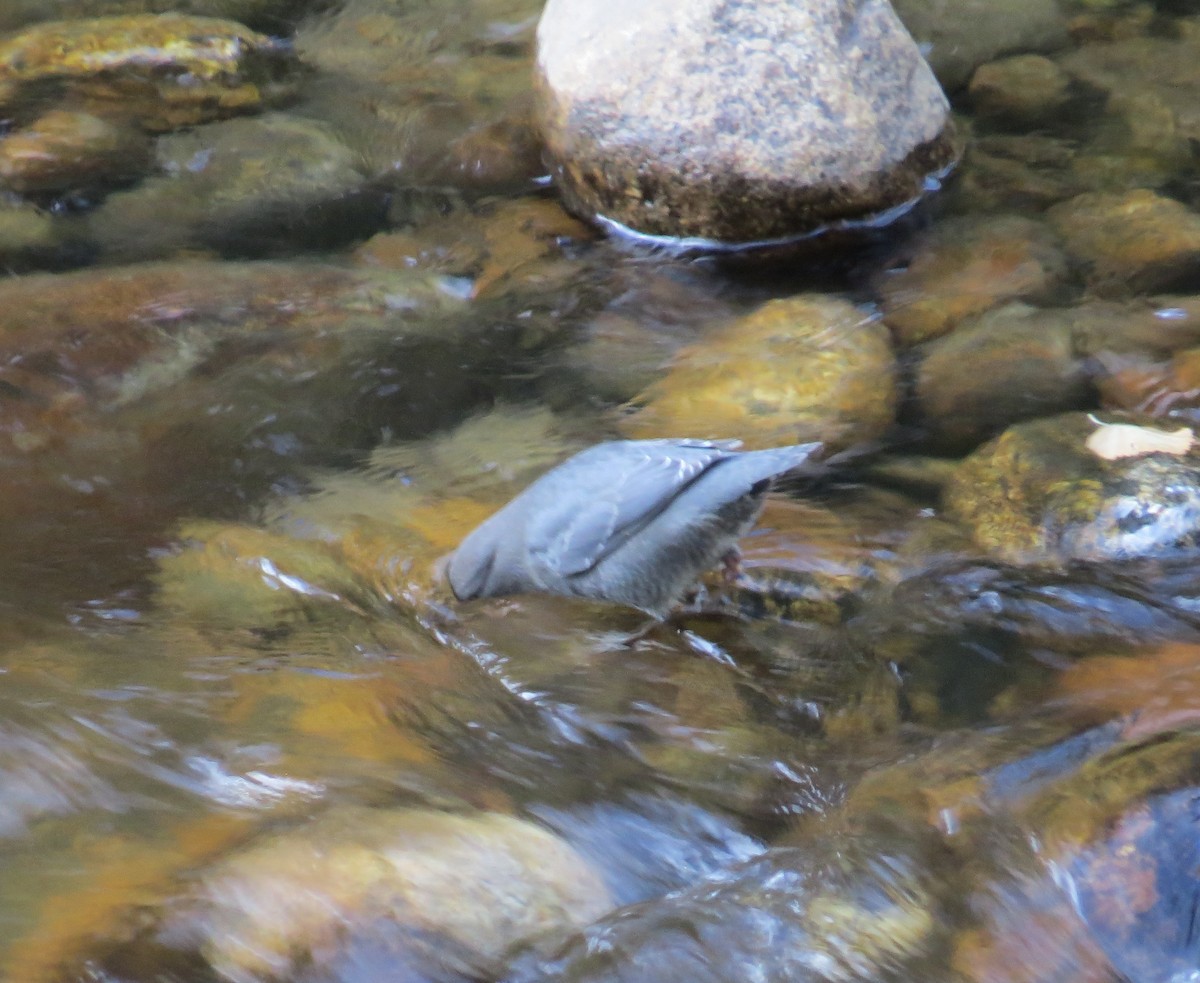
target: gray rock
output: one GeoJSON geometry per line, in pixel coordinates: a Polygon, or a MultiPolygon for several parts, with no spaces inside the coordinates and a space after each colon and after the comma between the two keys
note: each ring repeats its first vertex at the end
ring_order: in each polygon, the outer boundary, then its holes
{"type": "Polygon", "coordinates": [[[888,212],[922,196],[928,176],[951,165],[956,155],[946,100],[928,66],[886,0],[832,0],[795,4],[676,0],[649,5],[632,0],[549,0],[539,26],[537,72],[540,116],[552,169],[568,205],[578,213],[652,237],[699,237],[715,247],[785,239],[888,212]]]}

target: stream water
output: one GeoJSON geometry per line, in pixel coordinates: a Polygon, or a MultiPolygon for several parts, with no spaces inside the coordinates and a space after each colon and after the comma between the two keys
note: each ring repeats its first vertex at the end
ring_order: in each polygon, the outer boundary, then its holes
{"type": "MultiPolygon", "coordinates": [[[[292,40],[306,67],[285,100],[234,120],[141,124],[149,156],[134,176],[87,148],[104,177],[10,196],[0,230],[0,488],[0,972],[12,982],[253,980],[1184,981],[1200,975],[1196,796],[1200,794],[1200,462],[1190,444],[1096,457],[1089,433],[1122,422],[1165,434],[1194,426],[1200,404],[1200,224],[1197,173],[1200,25],[1187,4],[1069,4],[1040,61],[996,61],[998,82],[951,92],[967,152],[957,173],[918,219],[847,255],[758,271],[616,244],[564,214],[538,173],[526,120],[536,1],[248,3],[188,5],[292,40]],[[638,611],[536,595],[456,605],[438,578],[438,564],[469,529],[550,466],[594,441],[683,427],[736,431],[745,408],[715,384],[689,405],[688,358],[752,389],[766,407],[798,377],[797,441],[813,434],[857,451],[820,478],[783,487],[743,546],[745,577],[713,611],[649,629],[638,611]],[[765,304],[802,295],[798,357],[780,363],[755,326],[765,304]]],[[[5,103],[10,140],[79,105],[38,80],[5,103]]],[[[48,12],[16,2],[0,21],[16,37],[48,12]]],[[[61,2],[53,12],[80,24],[120,6],[61,2]]]]}

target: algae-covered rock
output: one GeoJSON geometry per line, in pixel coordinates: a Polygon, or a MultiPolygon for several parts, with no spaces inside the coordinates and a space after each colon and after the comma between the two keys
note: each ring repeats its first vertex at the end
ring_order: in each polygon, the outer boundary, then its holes
{"type": "Polygon", "coordinates": [[[961,321],[1008,300],[1047,301],[1064,285],[1067,263],[1057,238],[1042,222],[1013,215],[953,218],[941,223],[906,246],[899,262],[907,261],[900,270],[888,273],[881,286],[885,321],[902,344],[915,344],[950,332],[961,321]]]}
{"type": "Polygon", "coordinates": [[[1149,418],[1077,413],[1018,424],[965,459],[943,494],[947,514],[967,528],[980,546],[996,556],[1015,561],[1115,560],[1168,555],[1200,544],[1200,451],[1189,428],[1172,429],[1149,418]]]}
{"type": "Polygon", "coordinates": [[[0,40],[0,110],[20,121],[35,108],[47,105],[70,105],[100,115],[133,119],[148,130],[166,130],[254,111],[290,93],[297,62],[289,46],[229,20],[163,14],[43,23],[0,40]]]}
{"type": "Polygon", "coordinates": [[[646,438],[685,434],[708,438],[739,438],[753,448],[819,439],[835,449],[879,437],[893,422],[896,400],[895,361],[885,328],[870,314],[842,299],[817,295],[805,295],[770,302],[678,353],[667,374],[633,401],[638,408],[621,425],[629,435],[646,438]]]}
{"type": "Polygon", "coordinates": [[[539,23],[537,69],[540,117],[554,178],[572,211],[648,236],[701,239],[714,248],[798,237],[837,222],[872,218],[912,203],[927,192],[926,181],[955,162],[957,152],[945,97],[913,41],[886,2],[826,0],[800,5],[678,0],[647,6],[634,0],[597,4],[587,0],[550,0],[539,23]]]}
{"type": "Polygon", "coordinates": [[[1075,355],[1073,331],[1069,319],[1056,312],[1040,310],[1019,302],[989,311],[976,320],[920,349],[921,361],[916,375],[915,390],[918,410],[932,442],[945,451],[962,451],[984,441],[1009,425],[1025,419],[1086,407],[1092,393],[1085,361],[1075,355]]]}
{"type": "Polygon", "coordinates": [[[1149,190],[1139,189],[1124,194],[1086,193],[1052,208],[1047,215],[1073,256],[1087,265],[1091,284],[1097,292],[1116,293],[1163,290],[1191,283],[1200,271],[1200,215],[1182,203],[1149,190]]]}

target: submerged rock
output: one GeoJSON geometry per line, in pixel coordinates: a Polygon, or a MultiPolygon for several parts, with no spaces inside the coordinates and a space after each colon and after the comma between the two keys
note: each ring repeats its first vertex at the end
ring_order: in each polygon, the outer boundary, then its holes
{"type": "Polygon", "coordinates": [[[550,0],[538,30],[538,81],[541,119],[553,172],[569,206],[580,214],[648,236],[704,239],[710,246],[732,246],[808,235],[833,223],[871,219],[908,204],[926,193],[926,179],[953,164],[956,154],[946,100],[929,69],[888,3],[877,0],[784,5],[685,0],[648,7],[633,0],[606,3],[550,0]]]}
{"type": "Polygon", "coordinates": [[[149,140],[133,126],[102,119],[86,113],[51,110],[23,129],[0,140],[0,184],[20,194],[60,194],[66,192],[90,193],[130,181],[148,170],[152,158],[149,140]]]}
{"type": "Polygon", "coordinates": [[[490,976],[506,948],[549,932],[581,927],[612,908],[609,892],[595,870],[566,842],[530,823],[503,814],[343,808],[301,828],[255,844],[202,875],[192,897],[167,919],[165,937],[174,947],[186,942],[198,949],[224,980],[292,978],[302,968],[334,973],[339,965],[353,965],[364,948],[401,966],[426,966],[424,977],[442,960],[490,976]]]}
{"type": "Polygon", "coordinates": [[[307,9],[318,4],[320,0],[6,0],[0,11],[0,31],[14,30],[31,23],[53,20],[78,20],[103,16],[169,13],[230,19],[264,30],[280,31],[281,26],[304,14],[307,9]]]}
{"type": "Polygon", "coordinates": [[[834,449],[879,437],[893,422],[897,397],[895,360],[886,330],[872,315],[841,299],[814,294],[772,301],[680,352],[665,376],[633,401],[638,408],[621,425],[633,437],[659,437],[682,433],[711,438],[737,438],[754,448],[820,439],[834,449]]]}
{"type": "Polygon", "coordinates": [[[1054,228],[1063,238],[1070,253],[1087,266],[1091,285],[1097,292],[1111,294],[1168,289],[1193,282],[1200,269],[1200,215],[1182,203],[1149,190],[1139,189],[1124,194],[1092,193],[1083,194],[1050,209],[1048,216],[1054,228]]]}
{"type": "Polygon", "coordinates": [[[913,344],[946,334],[964,320],[1009,300],[1047,301],[1061,289],[1066,278],[1066,260],[1057,237],[1042,222],[1014,215],[976,217],[963,215],[940,223],[904,247],[880,285],[885,321],[902,344],[913,344]]]}
{"type": "Polygon", "coordinates": [[[728,872],[718,880],[622,910],[588,928],[549,959],[524,958],[505,979],[510,983],[553,980],[574,983],[611,983],[647,979],[670,983],[746,983],[757,980],[790,980],[827,983],[913,977],[911,968],[938,945],[946,915],[932,885],[930,837],[873,830],[867,832],[835,833],[802,846],[777,848],[728,872]]]}
{"type": "Polygon", "coordinates": [[[977,115],[1024,126],[1040,124],[1061,111],[1071,98],[1070,76],[1049,59],[1041,55],[1027,54],[1003,59],[980,66],[973,74],[969,88],[971,103],[977,115]]]}
{"type": "Polygon", "coordinates": [[[34,109],[47,105],[73,106],[99,115],[133,119],[148,130],[166,130],[258,110],[291,91],[297,60],[289,46],[231,21],[200,17],[141,15],[43,23],[0,41],[0,111],[19,122],[34,109]]]}
{"type": "Polygon", "coordinates": [[[456,6],[454,17],[438,4],[398,4],[373,0],[346,0],[326,15],[308,18],[297,30],[296,47],[318,71],[305,91],[305,112],[335,128],[340,138],[358,153],[365,171],[380,183],[406,187],[421,185],[458,187],[473,195],[531,188],[533,179],[545,173],[540,157],[540,143],[531,119],[530,65],[534,27],[540,0],[512,0],[503,4],[469,3],[456,6]]]}
{"type": "Polygon", "coordinates": [[[965,459],[944,492],[946,513],[967,527],[978,544],[992,554],[1013,561],[1117,560],[1168,555],[1200,545],[1200,451],[1189,428],[1169,429],[1150,419],[1106,413],[1100,415],[1077,413],[1018,424],[965,459]]]}
{"type": "Polygon", "coordinates": [[[161,174],[112,196],[89,217],[89,226],[110,262],[165,258],[181,250],[213,249],[225,254],[252,256],[305,247],[326,246],[361,237],[383,224],[386,206],[383,194],[368,190],[356,155],[323,124],[279,113],[248,119],[234,119],[159,138],[157,154],[161,174]]]}
{"type": "Polygon", "coordinates": [[[917,407],[932,442],[941,450],[963,451],[989,438],[1009,425],[1025,419],[1086,407],[1093,393],[1085,362],[1075,354],[1071,321],[1057,312],[1040,310],[1021,303],[1012,303],[990,311],[945,337],[934,340],[919,350],[922,357],[914,382],[917,407]]]}
{"type": "Polygon", "coordinates": [[[899,17],[918,42],[927,47],[929,61],[939,80],[949,90],[958,89],[967,82],[976,67],[1006,53],[1020,51],[1046,51],[1067,45],[1066,20],[1056,0],[897,0],[895,5],[899,17]]]}

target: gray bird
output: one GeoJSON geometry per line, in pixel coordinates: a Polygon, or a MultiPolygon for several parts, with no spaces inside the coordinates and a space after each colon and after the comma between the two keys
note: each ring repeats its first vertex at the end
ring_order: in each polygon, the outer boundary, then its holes
{"type": "Polygon", "coordinates": [[[541,477],[467,536],[449,560],[447,574],[453,592],[460,601],[535,591],[629,604],[662,619],[704,572],[732,553],[737,539],[753,526],[775,477],[806,464],[822,445],[817,442],[741,453],[737,441],[667,439],[602,443],[581,452],[541,477]]]}

